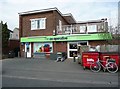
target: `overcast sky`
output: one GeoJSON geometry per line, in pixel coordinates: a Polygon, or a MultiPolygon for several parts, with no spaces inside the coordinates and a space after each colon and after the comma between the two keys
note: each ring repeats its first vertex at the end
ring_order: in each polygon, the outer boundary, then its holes
{"type": "Polygon", "coordinates": [[[29,11],[33,10],[37,10],[56,7],[60,10],[60,12],[64,14],[69,13],[71,13],[77,22],[78,21],[82,21],[95,20],[104,18],[108,18],[109,25],[110,24],[115,25],[117,22],[118,3],[119,0],[0,0],[0,10],[3,10],[1,11],[0,12],[0,20],[4,21],[2,22],[7,22],[8,26],[8,28],[12,30],[16,27],[19,27],[19,17],[18,13],[21,12],[29,11]]]}

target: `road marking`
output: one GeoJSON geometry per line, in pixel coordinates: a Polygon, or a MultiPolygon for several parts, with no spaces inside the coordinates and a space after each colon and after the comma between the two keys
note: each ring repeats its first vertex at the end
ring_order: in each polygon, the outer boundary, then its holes
{"type": "Polygon", "coordinates": [[[71,70],[72,71],[67,71],[67,72],[62,70],[62,71],[57,70],[59,71],[54,70],[50,70],[46,69],[45,70],[41,69],[36,69],[24,68],[24,70],[19,68],[15,69],[17,68],[7,68],[7,70],[18,71],[30,71],[43,72],[56,73],[63,73],[68,74],[66,73],[71,74],[84,74],[95,75],[99,75],[97,74],[104,76],[112,76],[110,77],[118,76],[118,72],[116,73],[112,73],[106,72],[108,73],[104,72],[101,72],[95,73],[89,70],[85,71],[81,70],[83,71],[75,71],[75,72],[71,70]]]}
{"type": "Polygon", "coordinates": [[[113,86],[113,85],[117,87],[118,86],[118,82],[114,82],[108,81],[104,82],[106,81],[98,81],[84,80],[72,80],[71,82],[71,79],[60,79],[46,78],[37,78],[33,77],[19,76],[12,76],[8,75],[4,75],[1,77],[12,78],[22,79],[26,79],[30,80],[28,79],[35,80],[40,80],[47,81],[60,82],[66,82],[77,83],[81,83],[94,84],[101,84],[113,86]]]}

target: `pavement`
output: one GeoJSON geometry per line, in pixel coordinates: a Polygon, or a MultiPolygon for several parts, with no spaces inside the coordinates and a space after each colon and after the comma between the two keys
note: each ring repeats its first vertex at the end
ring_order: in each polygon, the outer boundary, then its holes
{"type": "Polygon", "coordinates": [[[63,62],[55,62],[55,60],[46,59],[42,58],[40,59],[36,59],[30,58],[32,59],[20,58],[14,58],[12,59],[6,59],[2,61],[2,87],[118,87],[118,73],[110,73],[101,71],[98,73],[94,73],[92,72],[88,69],[84,70],[82,66],[76,62],[72,62],[74,61],[70,59],[68,59],[63,62]]]}

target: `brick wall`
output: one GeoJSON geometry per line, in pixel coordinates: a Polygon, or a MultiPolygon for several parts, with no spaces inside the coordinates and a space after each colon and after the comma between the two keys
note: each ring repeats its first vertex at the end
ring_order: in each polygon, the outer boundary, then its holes
{"type": "Polygon", "coordinates": [[[20,57],[25,57],[25,45],[20,45],[20,57]]]}
{"type": "Polygon", "coordinates": [[[20,37],[24,37],[35,36],[49,36],[53,35],[53,30],[56,30],[56,28],[59,24],[59,20],[61,20],[63,25],[67,25],[68,24],[62,16],[56,11],[51,11],[47,12],[34,14],[25,15],[19,16],[19,25],[20,33],[20,37]],[[30,19],[35,19],[36,18],[46,18],[46,29],[31,30],[31,23],[30,19]]]}
{"type": "Polygon", "coordinates": [[[45,13],[32,14],[30,15],[20,16],[20,21],[21,19],[20,24],[21,22],[20,26],[22,27],[20,27],[21,35],[22,37],[37,36],[48,36],[53,34],[53,29],[55,29],[53,26],[53,13],[51,12],[47,12],[45,13]],[[46,18],[46,29],[31,30],[31,23],[30,19],[35,19],[36,18],[46,18]]]}
{"type": "Polygon", "coordinates": [[[56,26],[60,25],[59,24],[59,20],[63,21],[62,22],[62,25],[70,25],[70,24],[66,22],[66,21],[60,14],[55,11],[52,13],[54,13],[55,25],[56,26]]]}
{"type": "Polygon", "coordinates": [[[120,45],[120,39],[115,39],[108,41],[109,44],[114,45],[120,45]]]}
{"type": "Polygon", "coordinates": [[[67,52],[67,42],[54,42],[53,45],[53,51],[54,53],[59,52],[67,52]]]}
{"type": "Polygon", "coordinates": [[[19,49],[20,45],[19,47],[20,43],[19,40],[9,40],[8,43],[8,47],[4,48],[2,48],[2,50],[4,54],[8,54],[9,51],[15,51],[16,47],[17,48],[19,49]]]}
{"type": "MultiPolygon", "coordinates": [[[[47,12],[34,14],[24,15],[20,15],[19,18],[19,34],[20,38],[22,37],[37,36],[49,36],[53,35],[53,30],[57,30],[57,26],[59,25],[59,20],[63,21],[62,22],[62,25],[66,25],[68,24],[62,16],[56,11],[51,11],[47,12]],[[34,19],[36,18],[46,18],[46,29],[38,30],[31,30],[31,23],[30,19],[34,19]]],[[[67,46],[66,42],[60,42],[60,43],[58,42],[56,46],[54,42],[54,51],[62,51],[66,52],[67,50],[67,46]],[[61,44],[65,46],[61,47],[61,44]]],[[[22,45],[20,45],[20,53],[21,57],[24,57],[24,50],[23,52],[24,46],[22,45]]],[[[33,43],[32,45],[32,54],[33,52],[33,43]]]]}
{"type": "Polygon", "coordinates": [[[108,43],[109,42],[102,40],[104,41],[101,40],[99,41],[87,41],[90,43],[88,44],[94,46],[101,45],[107,45],[108,43]]]}

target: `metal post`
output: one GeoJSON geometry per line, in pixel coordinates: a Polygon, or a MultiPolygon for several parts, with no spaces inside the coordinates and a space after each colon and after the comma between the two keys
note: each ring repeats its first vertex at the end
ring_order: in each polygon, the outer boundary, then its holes
{"type": "Polygon", "coordinates": [[[73,58],[73,62],[76,62],[75,55],[73,58]]]}
{"type": "Polygon", "coordinates": [[[18,50],[18,57],[20,57],[20,52],[18,50]]]}
{"type": "Polygon", "coordinates": [[[77,54],[73,53],[73,62],[76,62],[76,58],[75,60],[76,55],[77,54]]]}
{"type": "Polygon", "coordinates": [[[26,55],[25,55],[27,59],[27,52],[25,52],[26,55]]]}

